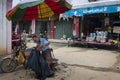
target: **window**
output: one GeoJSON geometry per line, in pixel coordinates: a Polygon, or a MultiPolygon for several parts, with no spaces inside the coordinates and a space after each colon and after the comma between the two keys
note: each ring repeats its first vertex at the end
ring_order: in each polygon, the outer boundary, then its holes
{"type": "Polygon", "coordinates": [[[90,2],[94,2],[98,0],[96,0],[87,0],[90,2]]]}

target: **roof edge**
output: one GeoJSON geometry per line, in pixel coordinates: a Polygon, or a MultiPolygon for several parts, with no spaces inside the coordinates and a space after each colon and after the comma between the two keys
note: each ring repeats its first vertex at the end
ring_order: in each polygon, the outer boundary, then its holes
{"type": "Polygon", "coordinates": [[[84,8],[95,7],[102,6],[115,5],[120,5],[120,0],[116,0],[118,1],[102,1],[94,2],[86,3],[79,5],[74,5],[76,6],[73,5],[72,9],[77,9],[84,8]]]}

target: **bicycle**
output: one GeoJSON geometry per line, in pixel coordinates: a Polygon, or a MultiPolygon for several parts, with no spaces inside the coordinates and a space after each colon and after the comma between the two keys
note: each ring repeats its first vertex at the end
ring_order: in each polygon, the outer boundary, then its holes
{"type": "Polygon", "coordinates": [[[15,71],[15,70],[17,67],[18,66],[22,64],[25,66],[26,62],[26,57],[24,51],[26,48],[25,44],[23,43],[21,43],[21,46],[17,46],[13,51],[12,55],[8,56],[3,58],[0,64],[0,69],[1,67],[2,72],[7,73],[9,73],[15,71]],[[24,62],[20,63],[18,59],[20,52],[23,56],[24,60],[24,62]]]}

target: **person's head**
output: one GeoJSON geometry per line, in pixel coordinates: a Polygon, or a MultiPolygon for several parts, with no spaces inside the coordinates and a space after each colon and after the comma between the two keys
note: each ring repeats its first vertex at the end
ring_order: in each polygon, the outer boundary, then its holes
{"type": "Polygon", "coordinates": [[[33,35],[32,38],[34,41],[35,42],[39,42],[40,41],[40,37],[39,39],[36,35],[33,35]]]}
{"type": "Polygon", "coordinates": [[[26,30],[23,30],[23,33],[26,33],[26,30]]]}

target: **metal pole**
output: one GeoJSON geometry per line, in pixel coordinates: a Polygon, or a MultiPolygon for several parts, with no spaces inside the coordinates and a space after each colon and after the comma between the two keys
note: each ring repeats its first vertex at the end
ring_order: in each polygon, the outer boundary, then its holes
{"type": "Polygon", "coordinates": [[[81,24],[80,31],[80,38],[82,38],[81,32],[82,34],[83,30],[83,24],[84,16],[82,16],[81,18],[81,22],[80,26],[81,24]]]}

